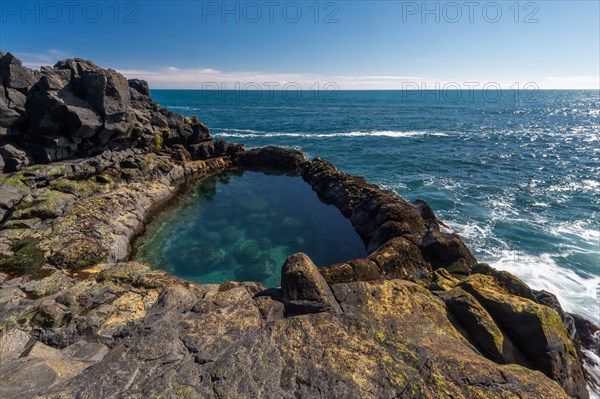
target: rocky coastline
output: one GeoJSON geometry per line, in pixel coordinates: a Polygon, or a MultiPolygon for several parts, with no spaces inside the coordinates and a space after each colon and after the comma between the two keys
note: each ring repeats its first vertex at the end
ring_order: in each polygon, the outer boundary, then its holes
{"type": "Polygon", "coordinates": [[[478,262],[459,237],[441,222],[425,201],[409,203],[395,194],[340,171],[324,159],[309,160],[299,151],[274,147],[251,149],[211,138],[209,129],[196,118],[187,118],[160,107],[150,96],[148,85],[79,59],[66,60],[36,72],[24,67],[11,53],[0,55],[0,234],[0,398],[252,398],[588,398],[595,381],[584,366],[584,349],[600,355],[599,328],[578,316],[564,312],[554,294],[533,290],[513,275],[478,262]],[[351,222],[367,248],[368,257],[319,269],[302,253],[291,255],[282,267],[282,287],[270,290],[254,282],[231,282],[218,285],[196,284],[130,260],[132,240],[142,232],[149,219],[191,180],[233,169],[257,169],[301,176],[324,202],[336,206],[351,222]]]}

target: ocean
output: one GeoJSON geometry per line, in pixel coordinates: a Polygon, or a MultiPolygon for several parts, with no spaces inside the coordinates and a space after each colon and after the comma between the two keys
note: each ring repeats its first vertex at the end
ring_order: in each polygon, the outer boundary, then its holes
{"type": "Polygon", "coordinates": [[[544,289],[556,294],[565,310],[583,315],[599,325],[600,316],[600,91],[220,91],[152,90],[152,95],[160,104],[175,112],[188,116],[197,115],[211,130],[214,137],[252,147],[275,145],[300,149],[310,157],[322,157],[336,164],[339,169],[365,178],[410,200],[423,199],[430,204],[440,219],[460,234],[479,260],[515,274],[535,289],[544,289]]]}

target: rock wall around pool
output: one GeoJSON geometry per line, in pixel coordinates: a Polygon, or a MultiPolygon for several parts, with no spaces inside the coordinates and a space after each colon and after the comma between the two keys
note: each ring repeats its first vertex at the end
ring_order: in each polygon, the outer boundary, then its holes
{"type": "Polygon", "coordinates": [[[562,310],[553,294],[533,291],[516,277],[478,262],[459,237],[443,224],[424,201],[408,203],[395,194],[340,171],[322,159],[309,160],[299,151],[270,147],[245,151],[243,146],[213,140],[202,123],[163,110],[151,100],[145,82],[127,81],[119,74],[82,60],[68,60],[36,73],[23,67],[13,56],[0,54],[0,149],[5,171],[0,181],[0,397],[106,398],[111,397],[355,398],[524,397],[588,397],[581,348],[599,352],[596,326],[562,310]],[[282,266],[282,286],[271,290],[253,282],[204,285],[182,280],[146,265],[128,261],[131,241],[159,208],[189,180],[237,167],[300,175],[326,203],[335,205],[351,222],[367,248],[369,256],[319,270],[305,254],[294,254],[282,266]]]}

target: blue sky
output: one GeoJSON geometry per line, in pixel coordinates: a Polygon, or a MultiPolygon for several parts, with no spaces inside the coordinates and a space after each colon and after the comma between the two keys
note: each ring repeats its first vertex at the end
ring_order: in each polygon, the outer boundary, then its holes
{"type": "Polygon", "coordinates": [[[333,82],[343,89],[391,89],[421,87],[434,89],[436,84],[464,88],[498,84],[503,87],[533,83],[541,88],[600,88],[600,7],[598,1],[458,1],[454,2],[420,1],[245,1],[233,2],[211,1],[125,1],[29,2],[0,0],[0,49],[16,53],[28,66],[37,67],[70,57],[91,59],[101,66],[114,68],[129,76],[147,79],[153,88],[201,88],[212,82],[231,88],[249,82],[287,84],[294,81],[303,86],[333,82]]]}

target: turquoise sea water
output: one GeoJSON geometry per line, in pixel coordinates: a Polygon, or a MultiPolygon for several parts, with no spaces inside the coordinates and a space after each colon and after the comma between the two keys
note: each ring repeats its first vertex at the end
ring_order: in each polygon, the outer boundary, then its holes
{"type": "Polygon", "coordinates": [[[305,252],[320,267],[366,256],[364,245],[350,223],[336,207],[322,203],[306,182],[300,177],[267,175],[262,173],[246,171],[238,174],[229,173],[209,177],[193,185],[187,193],[183,193],[175,204],[154,218],[137,244],[135,258],[164,269],[178,276],[203,283],[222,283],[228,281],[258,281],[269,287],[280,286],[281,267],[288,256],[296,252],[305,252]]]}
{"type": "Polygon", "coordinates": [[[565,308],[600,322],[600,223],[598,219],[600,200],[600,93],[596,91],[411,92],[391,91],[287,92],[218,92],[156,90],[151,93],[159,103],[175,112],[197,116],[210,127],[215,137],[256,147],[271,144],[301,149],[312,157],[321,156],[335,163],[341,170],[366,177],[369,181],[393,190],[409,200],[424,199],[430,203],[437,215],[461,235],[480,260],[516,274],[536,289],[546,289],[558,295],[565,308]]]}

